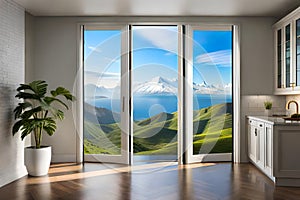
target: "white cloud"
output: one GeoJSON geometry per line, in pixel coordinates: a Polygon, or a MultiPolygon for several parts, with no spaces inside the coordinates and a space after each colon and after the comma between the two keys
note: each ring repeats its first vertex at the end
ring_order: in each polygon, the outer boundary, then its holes
{"type": "Polygon", "coordinates": [[[84,74],[85,79],[84,80],[85,84],[93,84],[98,86],[102,86],[107,88],[111,88],[115,87],[119,84],[120,80],[120,75],[119,73],[103,72],[104,73],[99,72],[89,71],[85,71],[84,74]]]}
{"type": "Polygon", "coordinates": [[[104,72],[102,73],[90,71],[86,71],[84,72],[86,76],[100,78],[119,78],[120,76],[120,74],[118,73],[104,72]]]}
{"type": "MultiPolygon", "coordinates": [[[[145,39],[151,43],[154,46],[161,49],[168,51],[177,53],[178,43],[177,44],[178,37],[178,33],[170,28],[164,28],[154,27],[156,28],[150,27],[141,27],[139,28],[135,28],[134,30],[137,35],[145,39]]],[[[149,46],[142,46],[138,48],[146,48],[149,46]]]]}
{"type": "Polygon", "coordinates": [[[212,65],[212,64],[223,67],[231,67],[232,62],[231,61],[232,54],[230,49],[226,49],[228,50],[222,50],[214,52],[198,55],[196,58],[196,63],[201,64],[212,65]]]}
{"type": "Polygon", "coordinates": [[[93,51],[100,53],[103,51],[97,47],[89,46],[88,48],[92,50],[93,51]]]}
{"type": "Polygon", "coordinates": [[[168,52],[163,55],[168,56],[178,55],[176,53],[172,52],[168,52]]]}

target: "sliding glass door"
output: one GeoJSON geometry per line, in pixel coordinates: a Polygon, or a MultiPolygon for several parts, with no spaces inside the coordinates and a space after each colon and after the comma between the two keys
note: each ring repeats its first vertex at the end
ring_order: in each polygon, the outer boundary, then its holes
{"type": "Polygon", "coordinates": [[[178,116],[178,94],[178,26],[175,25],[171,26],[161,25],[163,26],[152,26],[134,25],[132,28],[132,73],[133,125],[133,138],[134,162],[149,162],[177,160],[177,140],[178,128],[177,124],[178,116]]]}
{"type": "Polygon", "coordinates": [[[232,44],[232,26],[150,25],[130,25],[118,26],[86,25],[83,38],[84,44],[84,78],[84,160],[92,162],[106,162],[130,164],[134,161],[155,161],[178,160],[186,163],[216,161],[231,161],[233,145],[232,138],[233,133],[232,76],[232,44]]]}
{"type": "Polygon", "coordinates": [[[111,26],[107,27],[91,26],[84,26],[84,106],[84,160],[92,162],[109,162],[130,164],[129,149],[129,137],[130,133],[129,124],[129,102],[128,104],[129,95],[128,84],[129,86],[128,49],[128,31],[126,26],[111,26]]]}
{"type": "Polygon", "coordinates": [[[187,157],[187,162],[230,161],[232,156],[232,120],[233,116],[232,95],[232,30],[231,26],[188,26],[187,33],[188,34],[186,51],[188,60],[186,70],[186,79],[187,83],[186,88],[187,96],[186,94],[187,110],[186,115],[187,135],[186,139],[187,157]]]}

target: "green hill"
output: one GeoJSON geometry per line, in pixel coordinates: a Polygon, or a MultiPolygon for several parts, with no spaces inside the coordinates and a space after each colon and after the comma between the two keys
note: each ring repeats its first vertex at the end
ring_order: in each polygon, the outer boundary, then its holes
{"type": "MultiPolygon", "coordinates": [[[[194,154],[203,153],[223,153],[232,152],[232,103],[227,103],[225,104],[220,104],[194,111],[193,129],[194,131],[193,144],[194,154]]],[[[135,121],[133,126],[134,134],[134,153],[146,155],[164,155],[177,154],[177,126],[178,112],[173,113],[161,113],[145,120],[135,121]]],[[[84,150],[86,154],[120,154],[120,129],[118,123],[100,124],[90,121],[88,117],[84,123],[84,150]]],[[[104,115],[97,114],[97,116],[102,116],[104,115]]],[[[101,109],[96,110],[101,111],[101,109]]]]}

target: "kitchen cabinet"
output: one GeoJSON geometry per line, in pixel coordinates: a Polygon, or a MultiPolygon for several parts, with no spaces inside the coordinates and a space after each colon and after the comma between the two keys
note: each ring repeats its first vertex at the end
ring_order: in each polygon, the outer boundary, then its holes
{"type": "Polygon", "coordinates": [[[278,95],[300,94],[300,7],[282,19],[273,26],[274,30],[275,46],[275,88],[274,93],[278,95]]]}
{"type": "Polygon", "coordinates": [[[272,128],[272,124],[270,124],[260,121],[256,119],[248,119],[248,154],[249,158],[252,162],[255,165],[263,171],[266,175],[271,177],[273,173],[272,166],[273,159],[272,152],[273,143],[272,136],[273,133],[272,128]]]}
{"type": "Polygon", "coordinates": [[[281,118],[258,116],[247,116],[248,144],[248,156],[251,163],[252,163],[268,177],[278,186],[295,186],[300,187],[300,162],[299,158],[300,152],[300,122],[287,122],[281,118]]]}

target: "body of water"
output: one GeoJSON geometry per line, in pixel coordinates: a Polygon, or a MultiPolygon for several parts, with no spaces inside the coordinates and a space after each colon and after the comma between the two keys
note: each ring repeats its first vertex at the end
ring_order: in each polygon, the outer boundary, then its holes
{"type": "MultiPolygon", "coordinates": [[[[149,95],[145,95],[141,96],[133,96],[133,117],[135,121],[145,119],[160,113],[163,112],[172,113],[177,111],[177,96],[149,95]]],[[[227,103],[232,102],[232,96],[216,95],[204,95],[200,94],[194,96],[194,104],[193,106],[194,110],[200,110],[198,109],[209,107],[209,106],[223,103],[227,103]]],[[[120,99],[101,98],[94,100],[86,100],[86,102],[94,106],[108,109],[118,113],[120,112],[120,99]]]]}

